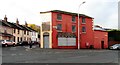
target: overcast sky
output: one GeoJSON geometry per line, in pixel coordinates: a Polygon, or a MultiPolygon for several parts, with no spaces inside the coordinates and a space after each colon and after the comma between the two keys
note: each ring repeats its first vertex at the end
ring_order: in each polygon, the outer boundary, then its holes
{"type": "Polygon", "coordinates": [[[80,7],[80,11],[78,11],[82,14],[85,14],[94,18],[94,24],[101,25],[102,27],[109,28],[116,28],[117,30],[118,26],[118,1],[120,0],[0,0],[0,19],[4,19],[4,16],[7,15],[9,23],[10,22],[15,22],[16,20],[16,18],[18,18],[20,22],[20,24],[24,24],[26,20],[28,23],[32,23],[35,24],[40,25],[41,21],[40,20],[40,12],[52,10],[61,10],[65,11],[74,12],[76,13],[78,9],[79,4],[83,2],[84,1],[85,1],[87,2],[80,7]]]}

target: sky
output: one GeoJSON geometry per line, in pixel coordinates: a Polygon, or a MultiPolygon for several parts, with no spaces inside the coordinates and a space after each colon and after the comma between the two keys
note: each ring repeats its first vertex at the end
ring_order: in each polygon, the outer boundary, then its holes
{"type": "Polygon", "coordinates": [[[48,11],[53,10],[61,10],[71,12],[77,13],[78,12],[79,4],[80,4],[84,1],[87,3],[85,3],[80,6],[79,13],[81,14],[85,14],[94,18],[94,25],[99,25],[105,28],[111,28],[118,29],[118,1],[120,1],[120,0],[0,0],[0,19],[4,19],[5,14],[8,18],[8,21],[11,22],[16,22],[17,17],[18,19],[20,23],[20,24],[24,24],[26,20],[26,22],[32,24],[41,25],[40,14],[40,12],[48,11]]]}

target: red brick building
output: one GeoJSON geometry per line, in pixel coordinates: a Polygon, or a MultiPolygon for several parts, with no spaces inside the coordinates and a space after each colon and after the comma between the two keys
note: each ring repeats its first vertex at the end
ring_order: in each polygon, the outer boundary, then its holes
{"type": "Polygon", "coordinates": [[[94,48],[99,49],[103,49],[108,48],[108,32],[101,27],[99,26],[95,26],[94,29],[94,48]]]}
{"type": "MultiPolygon", "coordinates": [[[[43,22],[47,22],[47,24],[43,23],[41,27],[41,48],[76,48],[77,50],[78,46],[78,18],[77,13],[73,13],[64,11],[56,10],[52,10],[54,11],[40,12],[41,16],[42,23],[43,22]],[[47,29],[49,30],[44,30],[47,26],[48,27],[47,29]]],[[[94,44],[94,37],[93,22],[93,18],[89,16],[83,14],[79,14],[80,18],[79,16],[80,20],[80,27],[79,25],[80,29],[80,48],[91,48],[89,47],[94,46],[95,42],[94,44]]]]}

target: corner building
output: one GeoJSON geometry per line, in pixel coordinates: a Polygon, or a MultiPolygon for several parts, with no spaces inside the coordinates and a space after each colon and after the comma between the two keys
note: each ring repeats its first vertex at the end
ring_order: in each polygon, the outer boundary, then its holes
{"type": "MultiPolygon", "coordinates": [[[[53,11],[40,12],[42,22],[41,29],[41,48],[62,48],[77,49],[78,47],[78,15],[77,13],[73,13],[64,11],[56,10],[51,10],[53,11]]],[[[90,48],[92,45],[94,48],[94,36],[93,23],[93,19],[95,19],[91,17],[83,14],[79,14],[80,22],[79,20],[80,24],[80,27],[79,25],[80,31],[80,48],[90,48]]]]}

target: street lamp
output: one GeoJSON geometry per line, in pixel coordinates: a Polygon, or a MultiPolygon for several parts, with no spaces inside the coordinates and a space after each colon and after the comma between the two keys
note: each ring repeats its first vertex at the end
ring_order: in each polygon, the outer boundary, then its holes
{"type": "Polygon", "coordinates": [[[79,14],[79,10],[81,5],[85,3],[85,1],[83,2],[79,5],[78,12],[78,49],[80,49],[80,22],[79,19],[80,21],[79,14]]]}

